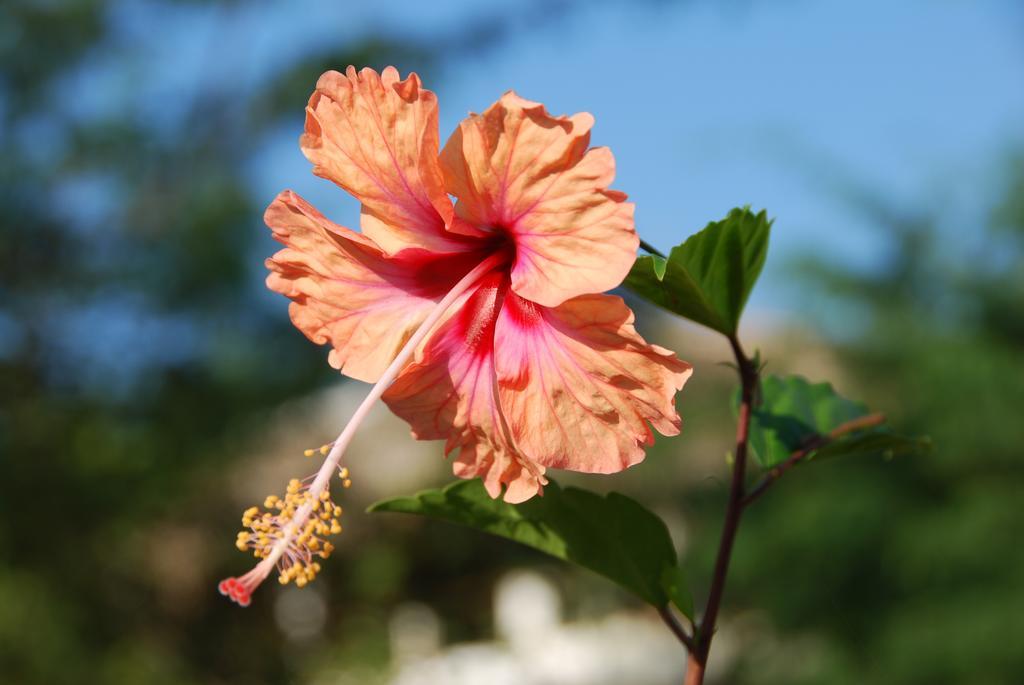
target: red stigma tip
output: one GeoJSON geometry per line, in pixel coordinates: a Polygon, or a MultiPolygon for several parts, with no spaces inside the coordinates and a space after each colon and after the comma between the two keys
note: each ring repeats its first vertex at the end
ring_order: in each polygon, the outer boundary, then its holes
{"type": "Polygon", "coordinates": [[[251,602],[251,592],[236,578],[232,577],[223,580],[218,583],[218,590],[222,595],[226,596],[232,601],[243,607],[249,606],[251,602]]]}

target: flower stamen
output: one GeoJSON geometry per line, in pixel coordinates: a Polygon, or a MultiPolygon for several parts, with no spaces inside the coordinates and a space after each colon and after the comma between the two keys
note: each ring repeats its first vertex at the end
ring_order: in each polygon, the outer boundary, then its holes
{"type": "Polygon", "coordinates": [[[328,486],[333,473],[337,471],[345,489],[351,486],[348,469],[340,465],[341,458],[367,414],[405,367],[419,346],[453,304],[480,279],[509,260],[505,251],[499,251],[481,262],[461,279],[437,304],[409,339],[358,407],[337,439],[316,449],[304,450],[304,456],[311,457],[318,452],[326,457],[316,474],[302,481],[295,479],[290,481],[284,500],[272,495],[263,502],[267,512],[261,512],[257,506],[244,511],[242,522],[250,531],[241,531],[235,545],[243,552],[251,548],[261,561],[248,573],[240,577],[224,579],[218,586],[219,591],[243,607],[250,605],[252,592],[268,577],[272,568],[279,569],[279,582],[286,584],[293,580],[301,588],[314,578],[321,568],[316,559],[326,559],[334,548],[322,536],[342,532],[337,518],[342,512],[330,499],[328,486]],[[331,515],[326,521],[321,517],[329,511],[331,515]]]}
{"type": "MultiPolygon", "coordinates": [[[[304,480],[293,479],[289,482],[284,498],[272,494],[263,501],[264,512],[256,505],[243,512],[242,524],[245,528],[236,536],[236,547],[241,551],[252,550],[255,557],[262,560],[254,570],[240,578],[230,578],[220,582],[219,591],[243,607],[249,604],[252,591],[268,576],[271,566],[276,566],[282,586],[293,581],[300,588],[315,578],[321,569],[318,559],[328,559],[334,548],[326,536],[341,534],[343,530],[339,520],[344,510],[331,499],[329,488],[324,488],[314,498],[309,487],[312,477],[304,480]],[[302,524],[296,521],[296,512],[308,506],[312,512],[302,524]],[[279,546],[283,546],[283,552],[278,553],[279,546]]],[[[351,485],[347,468],[342,466],[343,488],[351,485]]]]}

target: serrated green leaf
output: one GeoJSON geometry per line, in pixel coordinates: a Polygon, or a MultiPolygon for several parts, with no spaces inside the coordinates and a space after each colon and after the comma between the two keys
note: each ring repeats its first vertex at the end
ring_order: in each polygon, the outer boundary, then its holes
{"type": "MultiPolygon", "coordinates": [[[[838,395],[829,383],[811,383],[801,376],[778,377],[769,375],[763,378],[761,384],[761,403],[752,411],[749,445],[755,459],[762,467],[769,468],[782,462],[795,451],[804,448],[816,437],[827,435],[842,424],[867,415],[869,411],[864,404],[852,401],[838,395]]],[[[879,454],[892,456],[919,453],[927,450],[927,440],[894,434],[883,426],[874,426],[842,436],[817,449],[806,459],[842,456],[879,454]]]]}
{"type": "Polygon", "coordinates": [[[427,490],[413,496],[382,501],[371,506],[368,511],[418,514],[467,526],[516,541],[556,557],[587,568],[610,579],[656,607],[663,607],[669,602],[669,595],[661,582],[665,569],[676,567],[676,555],[668,530],[660,518],[632,499],[616,493],[603,496],[577,488],[562,489],[552,482],[545,486],[544,495],[516,505],[490,498],[479,480],[459,481],[439,490],[427,490]]]}
{"type": "Polygon", "coordinates": [[[673,604],[688,618],[693,622],[694,614],[694,606],[693,599],[684,570],[678,565],[664,568],[661,578],[661,586],[673,604]]]}
{"type": "Polygon", "coordinates": [[[756,215],[747,208],[732,210],[724,220],[712,223],[673,249],[667,259],[654,256],[639,256],[623,285],[648,300],[675,313],[728,335],[735,334],[745,304],[765,262],[771,223],[763,210],[756,215]]]}
{"type": "Polygon", "coordinates": [[[783,461],[794,451],[806,445],[807,441],[817,436],[826,434],[844,422],[866,415],[868,410],[866,406],[840,397],[829,383],[811,383],[801,376],[782,377],[767,375],[761,381],[761,403],[753,410],[750,437],[750,446],[755,458],[762,466],[771,467],[783,461]]]}

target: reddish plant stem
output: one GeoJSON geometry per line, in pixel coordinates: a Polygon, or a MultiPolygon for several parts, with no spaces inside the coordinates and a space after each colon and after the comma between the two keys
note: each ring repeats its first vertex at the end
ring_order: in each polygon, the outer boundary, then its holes
{"type": "Polygon", "coordinates": [[[744,509],[763,494],[775,481],[817,449],[846,434],[883,423],[885,419],[882,414],[870,414],[844,423],[834,429],[827,435],[815,436],[783,462],[770,470],[762,480],[747,493],[745,482],[751,416],[759,381],[759,370],[745,354],[737,338],[734,334],[729,339],[736,361],[741,383],[741,399],[737,423],[735,452],[728,503],[711,585],[703,617],[694,624],[694,634],[691,638],[683,631],[676,634],[689,650],[685,681],[685,685],[703,685],[706,668],[728,572],[728,568],[740,521],[744,509]]]}
{"type": "Polygon", "coordinates": [[[671,631],[677,638],[688,650],[692,652],[694,645],[691,637],[675,615],[670,607],[666,605],[658,610],[660,616],[671,631]]]}
{"type": "Polygon", "coordinates": [[[846,422],[838,426],[825,436],[816,436],[803,447],[795,452],[784,461],[769,470],[762,480],[750,490],[741,503],[744,508],[748,506],[761,496],[770,486],[789,470],[803,460],[814,451],[834,440],[852,432],[879,425],[885,421],[884,415],[877,413],[873,413],[846,422]]]}
{"type": "Polygon", "coordinates": [[[702,685],[727,576],[729,564],[743,508],[750,419],[758,382],[758,369],[746,355],[735,335],[729,338],[737,364],[741,382],[741,399],[736,434],[735,455],[728,501],[711,587],[703,616],[696,630],[686,672],[686,685],[702,685]]]}
{"type": "Polygon", "coordinates": [[[705,663],[700,662],[691,650],[688,657],[685,680],[685,685],[702,685],[704,677],[705,663]]]}

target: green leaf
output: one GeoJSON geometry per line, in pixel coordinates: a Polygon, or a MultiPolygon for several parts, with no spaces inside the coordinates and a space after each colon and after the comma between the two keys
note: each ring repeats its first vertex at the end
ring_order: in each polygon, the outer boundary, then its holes
{"type": "Polygon", "coordinates": [[[787,458],[792,452],[805,446],[809,440],[828,433],[842,423],[868,414],[868,407],[843,398],[837,394],[829,383],[812,384],[800,376],[781,377],[770,375],[762,377],[760,403],[752,413],[750,437],[750,447],[759,463],[766,467],[774,466],[787,458]]]}
{"type": "Polygon", "coordinates": [[[927,454],[931,451],[931,440],[927,437],[906,436],[894,433],[882,426],[868,431],[850,435],[834,441],[816,450],[812,458],[818,459],[838,457],[881,455],[888,459],[897,457],[927,454]]]}
{"type": "MultiPolygon", "coordinates": [[[[368,511],[412,513],[464,525],[512,540],[589,569],[610,579],[656,607],[666,606],[671,595],[662,585],[663,574],[676,566],[675,550],[665,524],[654,514],[632,499],[616,493],[603,496],[573,487],[562,489],[552,481],[545,487],[544,494],[517,505],[493,499],[487,494],[480,480],[459,481],[439,490],[427,490],[412,496],[381,501],[372,505],[368,511]]],[[[681,587],[672,591],[673,599],[683,591],[681,587]]],[[[675,576],[679,584],[683,576],[675,576]]]]}
{"type": "Polygon", "coordinates": [[[688,585],[685,572],[680,566],[672,566],[663,568],[661,579],[661,585],[667,595],[674,605],[688,618],[693,622],[694,616],[694,607],[693,598],[688,585]]]}
{"type": "MultiPolygon", "coordinates": [[[[778,377],[769,375],[763,378],[761,384],[761,402],[752,413],[749,445],[753,456],[761,466],[769,468],[782,462],[795,451],[804,448],[817,437],[825,436],[844,423],[868,415],[868,408],[863,404],[846,399],[837,394],[829,383],[812,384],[801,376],[778,377]]],[[[872,426],[840,437],[817,449],[806,459],[843,456],[880,454],[889,456],[917,454],[928,450],[928,440],[897,435],[884,426],[872,426]]]]}
{"type": "Polygon", "coordinates": [[[732,210],[724,220],[712,223],[673,249],[667,259],[654,256],[639,256],[624,282],[625,286],[642,297],[668,310],[727,335],[735,334],[745,304],[765,262],[771,223],[763,210],[756,215],[747,208],[732,210]]]}

